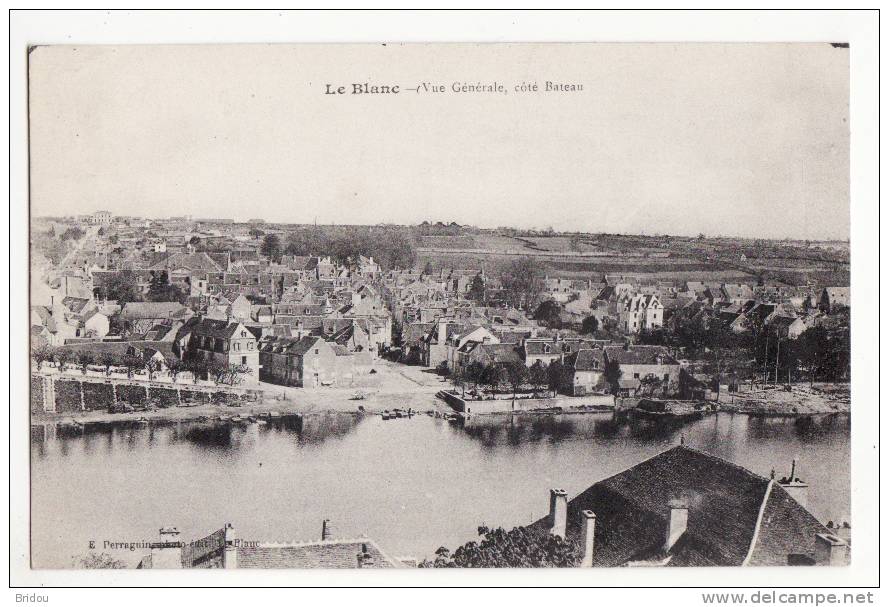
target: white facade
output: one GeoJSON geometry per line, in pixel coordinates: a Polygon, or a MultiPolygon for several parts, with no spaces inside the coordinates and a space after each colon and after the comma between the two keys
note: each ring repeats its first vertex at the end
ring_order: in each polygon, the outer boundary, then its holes
{"type": "Polygon", "coordinates": [[[108,211],[97,211],[92,215],[91,222],[94,224],[99,224],[106,225],[112,223],[112,214],[108,211]]]}
{"type": "Polygon", "coordinates": [[[625,299],[619,309],[619,321],[621,329],[627,334],[636,334],[643,330],[652,330],[663,326],[663,307],[656,295],[635,295],[625,299]]]}

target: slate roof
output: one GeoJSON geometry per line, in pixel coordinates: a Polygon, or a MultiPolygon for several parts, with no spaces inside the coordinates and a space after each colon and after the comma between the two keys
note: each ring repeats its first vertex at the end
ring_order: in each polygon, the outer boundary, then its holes
{"type": "Polygon", "coordinates": [[[576,371],[603,371],[605,367],[604,352],[600,349],[583,349],[566,357],[565,362],[566,366],[576,371]]]}
{"type": "Polygon", "coordinates": [[[348,539],[346,540],[330,540],[307,543],[277,545],[267,544],[254,547],[238,546],[237,551],[237,567],[247,569],[340,569],[358,567],[358,554],[364,551],[373,558],[373,564],[367,568],[404,568],[402,564],[386,555],[371,539],[348,539]]]}
{"type": "Polygon", "coordinates": [[[482,361],[491,364],[503,364],[517,362],[522,364],[522,360],[513,344],[487,344],[483,343],[477,345],[478,358],[482,361]]]}
{"type": "Polygon", "coordinates": [[[119,315],[125,320],[175,318],[180,317],[188,313],[188,308],[177,302],[132,302],[124,304],[119,315]]]}
{"type": "MultiPolygon", "coordinates": [[[[814,552],[815,533],[828,532],[821,524],[775,482],[759,476],[740,466],[683,445],[667,450],[620,473],[600,481],[568,502],[568,538],[577,537],[580,532],[581,510],[592,510],[596,515],[594,566],[619,566],[635,561],[649,561],[669,557],[671,566],[736,566],[744,564],[787,564],[787,554],[814,552]],[[686,532],[667,554],[661,551],[669,522],[669,502],[678,497],[686,501],[689,508],[686,532]]],[[[549,527],[548,516],[532,524],[539,527],[549,527]]]]}
{"type": "Polygon", "coordinates": [[[84,307],[88,304],[90,300],[85,298],[69,297],[71,296],[63,298],[62,303],[68,310],[75,314],[79,314],[83,311],[84,307]]]}
{"type": "Polygon", "coordinates": [[[402,337],[402,342],[406,345],[415,345],[422,341],[425,334],[435,326],[435,323],[421,323],[410,323],[403,326],[402,337]]]}
{"type": "Polygon", "coordinates": [[[661,346],[641,346],[637,345],[626,349],[622,346],[609,346],[605,347],[605,355],[609,361],[615,361],[619,364],[635,365],[678,364],[676,360],[670,356],[668,350],[661,346]],[[661,357],[661,362],[658,364],[658,357],[661,357]]]}
{"type": "Polygon", "coordinates": [[[153,264],[150,269],[155,270],[159,269],[184,268],[194,271],[208,271],[215,272],[222,271],[224,268],[206,253],[202,252],[194,253],[178,252],[167,256],[153,264]]]}
{"type": "Polygon", "coordinates": [[[241,324],[236,321],[219,320],[208,318],[202,318],[194,322],[188,323],[182,328],[194,334],[198,335],[222,339],[230,339],[241,324]]]}
{"type": "Polygon", "coordinates": [[[305,336],[299,339],[290,337],[275,337],[267,336],[260,344],[260,350],[267,352],[284,353],[300,356],[303,355],[313,348],[318,341],[324,342],[324,340],[317,336],[305,336]]]}
{"type": "Polygon", "coordinates": [[[138,341],[96,342],[86,342],[74,344],[66,344],[58,348],[69,352],[74,356],[81,352],[89,352],[96,356],[100,356],[104,354],[111,354],[117,363],[122,362],[127,353],[131,349],[138,353],[159,351],[169,361],[177,358],[173,351],[171,343],[158,341],[142,340],[138,341]]]}

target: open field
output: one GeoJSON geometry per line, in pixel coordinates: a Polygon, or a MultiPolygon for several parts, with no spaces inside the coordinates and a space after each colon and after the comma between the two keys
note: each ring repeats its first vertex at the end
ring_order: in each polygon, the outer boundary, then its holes
{"type": "Polygon", "coordinates": [[[651,258],[627,256],[572,257],[549,254],[537,254],[532,250],[526,250],[516,254],[469,252],[461,250],[448,251],[438,248],[437,250],[419,250],[417,266],[423,268],[428,261],[435,270],[447,268],[485,269],[486,272],[496,274],[513,262],[521,255],[531,256],[539,262],[544,273],[551,277],[601,279],[603,274],[639,275],[640,278],[683,281],[689,280],[746,281],[756,277],[739,269],[725,268],[688,258],[651,258]]]}

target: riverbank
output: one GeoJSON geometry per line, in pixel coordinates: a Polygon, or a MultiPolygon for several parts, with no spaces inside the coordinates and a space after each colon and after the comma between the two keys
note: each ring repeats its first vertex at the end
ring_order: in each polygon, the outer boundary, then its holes
{"type": "MultiPolygon", "coordinates": [[[[109,413],[105,410],[50,412],[36,412],[32,414],[32,423],[56,423],[74,419],[82,423],[144,420],[180,422],[229,415],[259,415],[273,412],[290,415],[334,413],[375,414],[396,408],[421,413],[431,412],[448,413],[455,409],[436,396],[438,392],[451,388],[450,383],[427,369],[379,360],[375,373],[364,377],[347,387],[296,388],[265,383],[249,386],[263,393],[256,400],[231,403],[194,403],[189,406],[173,406],[129,413],[109,413]]],[[[744,414],[798,417],[820,414],[850,412],[849,384],[815,384],[811,386],[798,384],[786,391],[782,385],[732,393],[724,392],[716,404],[721,411],[744,414]]],[[[614,408],[612,397],[572,397],[560,395],[554,398],[518,400],[514,411],[511,400],[495,401],[466,401],[470,414],[499,413],[583,413],[607,411],[614,408]]]]}
{"type": "Polygon", "coordinates": [[[792,385],[788,391],[782,386],[770,386],[750,391],[724,394],[718,403],[720,411],[760,415],[789,416],[802,416],[835,413],[851,413],[850,389],[848,384],[816,384],[812,386],[806,385],[792,385]]]}

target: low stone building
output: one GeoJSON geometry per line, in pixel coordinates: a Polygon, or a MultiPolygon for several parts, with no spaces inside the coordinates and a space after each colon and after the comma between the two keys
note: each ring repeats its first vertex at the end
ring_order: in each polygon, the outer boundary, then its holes
{"type": "Polygon", "coordinates": [[[665,393],[678,388],[680,365],[669,353],[665,347],[659,346],[631,346],[627,344],[623,346],[608,346],[604,348],[605,363],[616,363],[620,371],[620,380],[629,385],[630,380],[634,380],[633,385],[643,382],[647,378],[655,378],[660,382],[660,386],[665,393]]]}
{"type": "Polygon", "coordinates": [[[295,338],[268,336],[261,341],[259,355],[261,368],[260,381],[298,387],[312,387],[348,385],[355,373],[353,356],[346,347],[315,336],[307,336],[295,338]]]}

